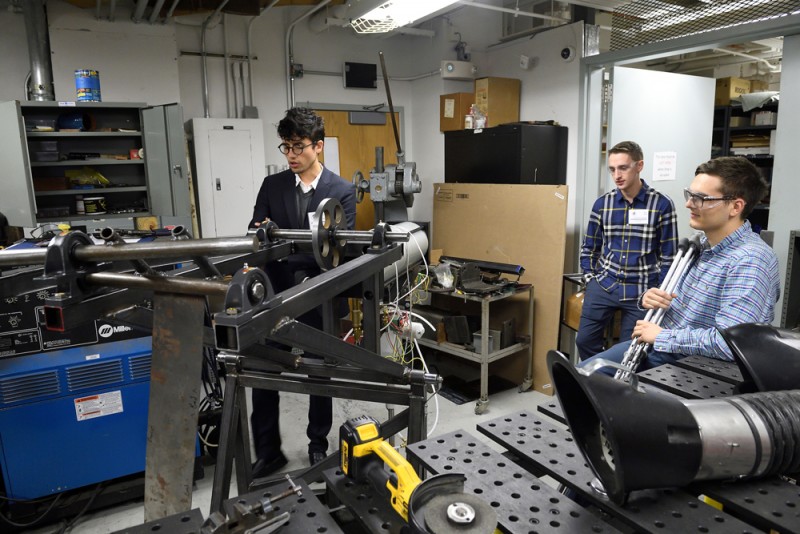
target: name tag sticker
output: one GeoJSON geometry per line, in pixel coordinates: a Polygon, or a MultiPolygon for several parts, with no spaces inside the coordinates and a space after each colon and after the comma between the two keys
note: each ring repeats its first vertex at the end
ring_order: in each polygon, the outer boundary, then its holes
{"type": "Polygon", "coordinates": [[[648,223],[648,214],[646,209],[630,209],[628,213],[629,215],[629,224],[635,225],[646,224],[648,223]]]}

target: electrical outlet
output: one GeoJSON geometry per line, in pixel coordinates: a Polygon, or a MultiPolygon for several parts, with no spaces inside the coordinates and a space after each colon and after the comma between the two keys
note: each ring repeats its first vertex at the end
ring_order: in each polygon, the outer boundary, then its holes
{"type": "Polygon", "coordinates": [[[519,58],[519,64],[521,69],[526,70],[530,67],[530,59],[527,55],[523,54],[521,54],[519,58]]]}

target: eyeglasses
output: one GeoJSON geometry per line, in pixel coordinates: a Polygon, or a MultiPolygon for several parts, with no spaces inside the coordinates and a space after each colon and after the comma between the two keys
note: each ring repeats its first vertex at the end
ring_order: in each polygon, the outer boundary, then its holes
{"type": "Polygon", "coordinates": [[[717,206],[720,202],[734,200],[735,197],[726,196],[720,197],[713,197],[693,192],[687,188],[684,191],[684,197],[691,207],[698,209],[709,209],[717,206]],[[716,202],[717,203],[711,205],[705,204],[708,202],[716,202]]]}
{"type": "Polygon", "coordinates": [[[614,174],[616,170],[617,171],[624,173],[635,167],[638,163],[638,161],[635,161],[630,164],[622,165],[615,167],[608,166],[609,173],[614,174]]]}
{"type": "Polygon", "coordinates": [[[290,145],[287,143],[283,143],[278,146],[279,151],[286,156],[290,150],[296,155],[300,155],[306,148],[315,144],[316,143],[312,142],[305,145],[299,143],[290,145]]]}

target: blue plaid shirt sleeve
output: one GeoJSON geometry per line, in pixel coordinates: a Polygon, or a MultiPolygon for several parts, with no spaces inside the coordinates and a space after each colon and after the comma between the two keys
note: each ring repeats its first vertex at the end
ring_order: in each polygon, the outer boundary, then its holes
{"type": "MultiPolygon", "coordinates": [[[[780,293],[777,258],[767,245],[755,247],[745,247],[725,261],[709,261],[702,274],[690,271],[683,285],[689,284],[688,291],[694,294],[686,296],[686,302],[665,320],[665,329],[658,334],[654,347],[656,351],[687,355],[699,355],[729,361],[733,361],[733,355],[719,331],[742,323],[770,323],[774,318],[774,305],[780,293]],[[707,293],[696,289],[706,287],[707,293]]],[[[748,223],[746,231],[752,233],[748,223]]],[[[696,264],[691,271],[698,269],[696,264]]]]}
{"type": "Polygon", "coordinates": [[[658,283],[658,287],[663,282],[670,267],[674,259],[677,248],[678,235],[677,220],[677,216],[673,202],[669,197],[663,196],[662,202],[659,208],[660,214],[658,229],[658,240],[660,244],[660,254],[661,268],[658,283]]]}
{"type": "Polygon", "coordinates": [[[592,274],[596,272],[597,265],[598,261],[601,256],[604,238],[602,223],[599,212],[603,204],[602,197],[595,201],[590,216],[580,254],[580,265],[581,271],[585,274],[592,274]]]}

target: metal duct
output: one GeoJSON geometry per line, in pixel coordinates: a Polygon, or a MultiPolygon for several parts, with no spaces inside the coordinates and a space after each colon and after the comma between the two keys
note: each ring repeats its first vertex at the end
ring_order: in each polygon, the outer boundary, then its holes
{"type": "Polygon", "coordinates": [[[28,46],[31,69],[30,81],[26,88],[28,92],[27,98],[39,101],[55,101],[48,32],[44,0],[31,0],[29,1],[21,2],[25,21],[28,46]]]}

